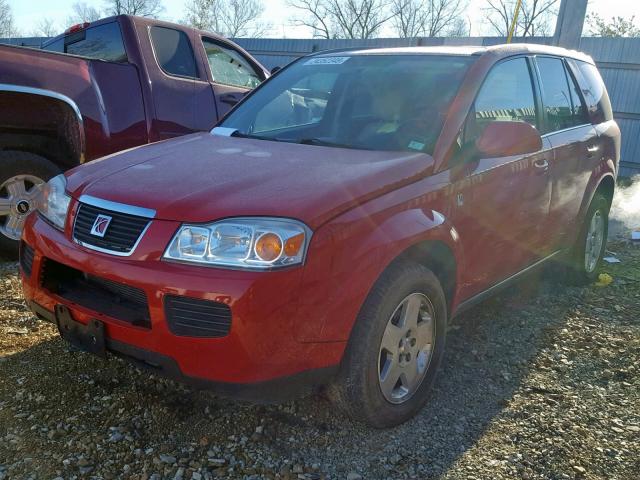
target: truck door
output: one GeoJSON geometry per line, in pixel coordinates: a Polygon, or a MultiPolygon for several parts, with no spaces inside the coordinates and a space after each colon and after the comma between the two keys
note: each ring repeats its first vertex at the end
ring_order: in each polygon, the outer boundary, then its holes
{"type": "Polygon", "coordinates": [[[265,76],[261,69],[254,65],[230,44],[211,38],[203,38],[202,41],[207,62],[209,66],[209,76],[215,97],[218,114],[222,117],[251,90],[256,87],[264,80],[265,76]]]}
{"type": "Polygon", "coordinates": [[[210,130],[216,122],[217,116],[214,97],[206,73],[201,71],[196,60],[191,41],[185,32],[168,27],[154,25],[149,28],[150,38],[158,69],[149,68],[152,95],[156,114],[154,121],[154,129],[161,139],[169,138],[199,131],[210,130]],[[207,108],[208,115],[201,114],[203,108],[207,108]]]}

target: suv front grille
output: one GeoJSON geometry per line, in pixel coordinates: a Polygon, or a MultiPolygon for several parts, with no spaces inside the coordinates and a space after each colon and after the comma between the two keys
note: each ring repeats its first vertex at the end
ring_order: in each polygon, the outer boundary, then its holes
{"type": "Polygon", "coordinates": [[[231,326],[231,310],[229,306],[223,303],[174,295],[164,295],[165,314],[171,333],[180,336],[203,337],[221,337],[228,334],[231,326]]]}
{"type": "Polygon", "coordinates": [[[151,327],[149,309],[145,292],[141,289],[88,274],[50,259],[44,259],[41,275],[42,286],[51,292],[71,302],[102,314],[139,326],[149,328],[151,327]]]}
{"type": "Polygon", "coordinates": [[[118,254],[130,254],[151,220],[148,218],[107,210],[87,204],[81,204],[76,215],[73,233],[74,239],[84,245],[96,247],[118,254]],[[90,233],[98,214],[108,215],[111,219],[103,238],[90,233]]]}

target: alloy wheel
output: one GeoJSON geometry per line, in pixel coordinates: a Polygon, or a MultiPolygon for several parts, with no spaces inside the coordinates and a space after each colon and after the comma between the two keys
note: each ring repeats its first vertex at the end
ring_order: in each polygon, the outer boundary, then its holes
{"type": "Polygon", "coordinates": [[[380,388],[386,400],[394,404],[401,404],[410,399],[418,389],[424,379],[433,355],[435,338],[435,315],[433,305],[425,295],[420,293],[413,293],[408,296],[398,305],[389,319],[382,338],[379,350],[378,365],[378,378],[380,388]]]}
{"type": "Polygon", "coordinates": [[[36,203],[40,190],[39,186],[45,182],[41,179],[32,175],[16,175],[6,180],[0,187],[0,234],[1,234],[13,240],[19,240],[26,217],[36,207],[36,203]]]}
{"type": "Polygon", "coordinates": [[[596,269],[603,246],[605,233],[605,217],[599,209],[594,212],[587,230],[584,261],[585,269],[588,273],[592,273],[596,269]]]}

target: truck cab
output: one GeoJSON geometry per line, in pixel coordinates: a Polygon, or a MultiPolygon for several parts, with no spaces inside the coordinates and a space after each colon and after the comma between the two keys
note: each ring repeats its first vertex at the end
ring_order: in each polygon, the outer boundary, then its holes
{"type": "Polygon", "coordinates": [[[71,27],[63,34],[44,43],[41,50],[0,45],[0,60],[4,64],[0,76],[0,101],[3,106],[0,117],[0,252],[15,257],[24,219],[33,209],[39,186],[53,176],[81,163],[129,148],[199,131],[209,130],[244,96],[268,77],[268,72],[244,50],[229,40],[212,33],[152,19],[121,15],[71,27]]]}

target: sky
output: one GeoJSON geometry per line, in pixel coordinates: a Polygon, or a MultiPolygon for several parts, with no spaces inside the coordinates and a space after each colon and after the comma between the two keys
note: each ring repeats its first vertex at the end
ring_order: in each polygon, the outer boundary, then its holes
{"type": "MultiPolygon", "coordinates": [[[[28,35],[34,30],[35,26],[45,18],[51,18],[60,30],[67,29],[66,20],[71,11],[71,6],[76,0],[9,0],[8,2],[13,12],[15,22],[22,35],[28,35]]],[[[266,36],[281,38],[307,38],[311,36],[311,31],[303,27],[296,27],[291,24],[291,8],[287,7],[286,0],[264,0],[265,12],[263,20],[273,25],[266,36]]],[[[596,13],[605,18],[613,16],[621,16],[628,17],[635,15],[638,22],[640,22],[640,0],[589,0],[588,13],[596,13]]],[[[484,0],[469,0],[468,17],[471,23],[471,35],[486,35],[486,24],[483,23],[481,10],[484,0]]],[[[166,20],[176,21],[183,17],[183,7],[185,0],[162,0],[165,8],[162,18],[166,20]]],[[[102,0],[84,0],[85,2],[98,8],[103,6],[102,0]]]]}

